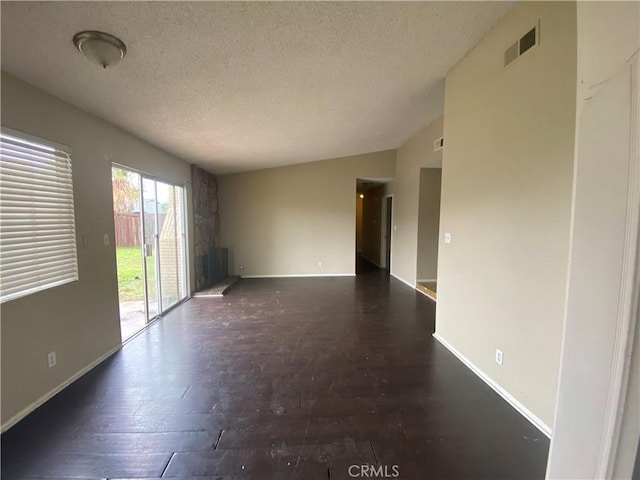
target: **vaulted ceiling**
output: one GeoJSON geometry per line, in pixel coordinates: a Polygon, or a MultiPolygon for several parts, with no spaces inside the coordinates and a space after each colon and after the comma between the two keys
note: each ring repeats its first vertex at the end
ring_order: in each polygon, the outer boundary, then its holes
{"type": "Polygon", "coordinates": [[[513,3],[493,2],[105,2],[1,2],[2,69],[124,129],[177,156],[218,174],[324,159],[395,148],[442,112],[444,75],[506,12],[513,3]],[[103,71],[75,50],[71,38],[81,30],[101,30],[115,35],[125,42],[129,51],[121,64],[103,71]]]}

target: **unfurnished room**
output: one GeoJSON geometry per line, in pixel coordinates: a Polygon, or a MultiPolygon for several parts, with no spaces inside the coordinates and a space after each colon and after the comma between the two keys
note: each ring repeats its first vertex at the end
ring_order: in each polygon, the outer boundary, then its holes
{"type": "Polygon", "coordinates": [[[640,99],[639,95],[640,1],[418,1],[414,2],[10,1],[1,1],[0,166],[0,471],[5,480],[244,479],[640,479],[640,99]]]}

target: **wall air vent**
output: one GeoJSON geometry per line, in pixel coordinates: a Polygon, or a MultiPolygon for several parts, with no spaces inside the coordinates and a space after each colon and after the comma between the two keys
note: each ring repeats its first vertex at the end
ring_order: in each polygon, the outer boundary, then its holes
{"type": "Polygon", "coordinates": [[[533,47],[539,44],[539,25],[531,29],[526,33],[517,41],[506,49],[504,53],[504,65],[505,67],[509,65],[533,47]]]}
{"type": "Polygon", "coordinates": [[[444,145],[444,139],[445,138],[441,137],[440,138],[434,141],[434,151],[437,151],[443,149],[444,145]]]}

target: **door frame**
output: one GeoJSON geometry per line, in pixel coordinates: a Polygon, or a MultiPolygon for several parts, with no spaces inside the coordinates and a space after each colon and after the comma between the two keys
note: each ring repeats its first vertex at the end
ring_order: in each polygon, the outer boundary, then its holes
{"type": "Polygon", "coordinates": [[[140,173],[136,172],[139,176],[139,200],[140,204],[139,215],[141,226],[141,241],[142,255],[143,277],[144,299],[144,305],[145,309],[144,313],[145,317],[145,325],[151,323],[151,320],[149,316],[149,307],[148,284],[147,266],[146,257],[146,246],[145,242],[146,234],[146,229],[144,215],[145,215],[143,203],[144,203],[142,192],[143,192],[143,177],[140,173]]]}
{"type": "Polygon", "coordinates": [[[145,304],[147,305],[146,318],[147,325],[153,321],[163,313],[162,302],[162,290],[159,253],[159,230],[157,192],[157,179],[148,176],[140,172],[140,181],[141,185],[140,192],[140,208],[143,222],[142,237],[145,292],[145,304]],[[153,182],[153,193],[154,211],[148,213],[153,214],[154,221],[153,248],[155,251],[154,261],[155,267],[155,273],[157,312],[152,318],[148,313],[149,297],[148,287],[149,281],[146,257],[146,227],[145,216],[148,212],[145,211],[144,184],[144,179],[153,182]]]}
{"type": "MultiPolygon", "coordinates": [[[[590,413],[592,424],[588,427],[600,430],[599,438],[591,437],[591,443],[581,449],[593,449],[593,455],[589,458],[571,459],[574,463],[587,461],[589,470],[594,472],[592,478],[611,478],[616,467],[618,450],[622,439],[622,420],[636,406],[627,404],[627,394],[630,378],[634,336],[639,327],[640,269],[640,237],[638,230],[640,218],[640,141],[638,130],[640,119],[640,97],[637,85],[639,55],[636,51],[633,57],[607,80],[597,84],[596,90],[587,92],[588,96],[578,99],[579,103],[596,99],[600,89],[606,88],[610,81],[616,81],[619,74],[625,70],[630,71],[629,145],[627,197],[626,201],[625,232],[620,273],[621,283],[617,298],[616,319],[597,318],[589,328],[593,331],[615,328],[611,344],[598,345],[598,359],[607,361],[608,371],[584,379],[571,374],[574,357],[566,356],[567,345],[584,350],[586,342],[575,335],[576,316],[570,305],[566,305],[559,375],[556,399],[556,410],[547,466],[547,478],[556,477],[572,466],[563,463],[562,459],[567,457],[566,445],[572,445],[574,432],[567,426],[569,422],[584,421],[588,414],[582,413],[572,416],[572,403],[579,401],[578,395],[572,393],[586,390],[587,386],[599,383],[607,385],[604,400],[601,405],[592,406],[590,413]],[[574,325],[573,331],[568,331],[568,325],[574,325]]],[[[574,160],[574,171],[580,172],[584,161],[579,151],[581,136],[584,135],[582,110],[578,112],[576,134],[576,156],[574,160]]],[[[571,236],[575,225],[576,192],[581,180],[574,174],[571,236]]],[[[588,261],[573,258],[573,245],[571,245],[568,275],[574,265],[585,265],[588,261]]],[[[570,277],[567,289],[567,300],[572,285],[570,277]]],[[[594,169],[593,162],[585,168],[594,169]]],[[[613,247],[609,245],[607,251],[613,251],[613,247]]]]}
{"type": "Polygon", "coordinates": [[[640,119],[640,92],[638,88],[638,79],[640,72],[640,55],[637,50],[633,57],[624,65],[631,69],[631,89],[629,181],[628,190],[626,226],[627,232],[623,249],[624,265],[622,286],[620,294],[613,362],[611,368],[609,391],[596,474],[605,478],[611,478],[614,474],[615,464],[622,432],[622,422],[627,409],[636,407],[628,404],[626,395],[630,380],[631,360],[635,332],[638,327],[640,304],[640,237],[638,230],[640,223],[640,137],[638,130],[640,119]]]}

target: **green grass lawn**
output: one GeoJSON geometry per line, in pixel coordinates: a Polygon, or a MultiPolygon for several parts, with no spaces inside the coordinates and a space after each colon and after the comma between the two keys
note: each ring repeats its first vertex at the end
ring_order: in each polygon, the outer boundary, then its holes
{"type": "MultiPolygon", "coordinates": [[[[142,249],[139,247],[120,247],[116,249],[117,259],[117,266],[119,293],[120,301],[144,300],[144,279],[142,257],[142,249]]],[[[149,257],[147,261],[149,276],[150,279],[155,278],[155,257],[149,257]]]]}

